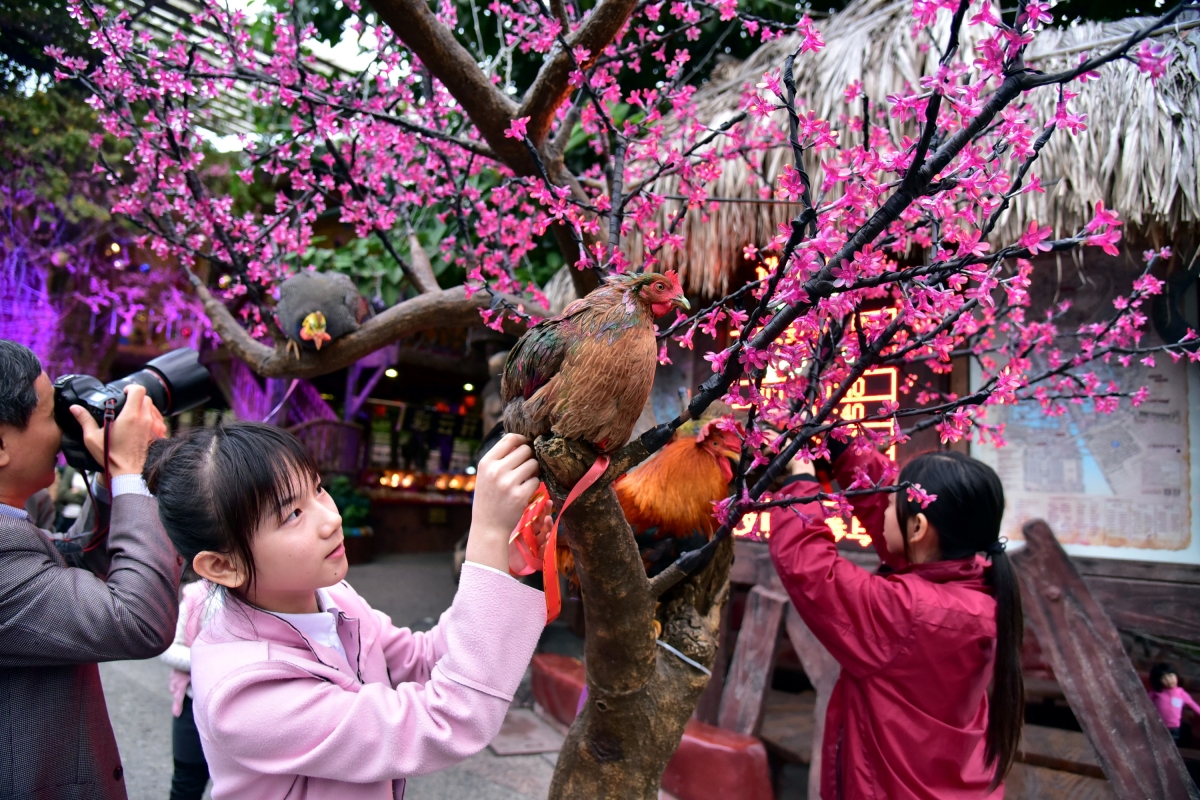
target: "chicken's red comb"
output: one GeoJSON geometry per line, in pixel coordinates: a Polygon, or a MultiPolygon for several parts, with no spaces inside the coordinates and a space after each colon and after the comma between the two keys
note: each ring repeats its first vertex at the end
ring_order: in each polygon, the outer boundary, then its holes
{"type": "Polygon", "coordinates": [[[664,275],[665,278],[673,284],[676,288],[680,288],[681,286],[678,274],[676,270],[668,270],[664,275]]]}

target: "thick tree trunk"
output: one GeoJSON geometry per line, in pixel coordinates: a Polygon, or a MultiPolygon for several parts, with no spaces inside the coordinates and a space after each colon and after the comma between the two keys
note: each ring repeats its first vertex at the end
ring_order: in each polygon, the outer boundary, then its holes
{"type": "MultiPolygon", "coordinates": [[[[728,594],[728,576],[733,557],[732,540],[724,540],[712,562],[659,599],[653,597],[632,532],[622,512],[610,482],[629,465],[629,457],[646,454],[637,442],[616,455],[610,472],[566,510],[560,531],[574,557],[584,600],[586,627],[585,653],[588,701],[571,728],[559,756],[549,798],[656,800],[661,776],[708,681],[708,676],[656,642],[655,617],[662,623],[661,641],[711,670],[718,646],[721,610],[728,594]]],[[[557,506],[596,458],[585,446],[559,439],[542,439],[536,445],[546,484],[557,506]]]]}

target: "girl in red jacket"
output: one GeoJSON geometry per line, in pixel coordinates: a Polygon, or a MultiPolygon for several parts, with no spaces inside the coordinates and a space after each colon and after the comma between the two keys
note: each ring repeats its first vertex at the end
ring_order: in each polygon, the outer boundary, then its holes
{"type": "MultiPolygon", "coordinates": [[[[1023,622],[1018,585],[998,534],[1005,502],[997,473],[983,463],[952,451],[919,455],[901,470],[899,484],[916,484],[937,499],[923,507],[904,490],[850,498],[856,517],[869,533],[884,565],[873,575],[839,556],[820,505],[810,502],[772,511],[770,549],[776,568],[799,614],[841,666],[841,673],[828,706],[823,742],[821,796],[825,800],[872,798],[1001,798],[1002,782],[1014,758],[1023,719],[1023,687],[1020,658],[1023,622]]],[[[844,451],[834,461],[834,477],[846,488],[863,474],[878,486],[891,465],[880,453],[844,451]]],[[[800,476],[776,497],[814,495],[818,485],[800,476]]]]}

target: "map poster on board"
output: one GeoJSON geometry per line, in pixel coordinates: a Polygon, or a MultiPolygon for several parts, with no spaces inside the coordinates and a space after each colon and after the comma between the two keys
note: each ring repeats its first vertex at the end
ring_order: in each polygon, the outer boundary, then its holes
{"type": "Polygon", "coordinates": [[[1047,416],[1037,403],[990,408],[988,423],[1004,423],[1005,448],[973,444],[971,454],[995,468],[1004,486],[1007,501],[1002,535],[1020,540],[1022,523],[1033,518],[1044,518],[1067,549],[1083,554],[1076,546],[1127,549],[1129,557],[1154,560],[1158,554],[1172,561],[1192,545],[1187,360],[1175,364],[1164,354],[1158,354],[1155,368],[1134,361],[1128,366],[1095,364],[1096,375],[1105,383],[1112,379],[1126,391],[1147,386],[1150,397],[1136,409],[1125,399],[1113,414],[1098,414],[1090,402],[1070,405],[1062,416],[1047,416]]]}

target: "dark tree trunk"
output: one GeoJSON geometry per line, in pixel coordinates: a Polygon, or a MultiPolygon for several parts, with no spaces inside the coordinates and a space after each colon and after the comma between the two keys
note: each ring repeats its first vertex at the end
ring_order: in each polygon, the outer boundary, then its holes
{"type": "MultiPolygon", "coordinates": [[[[653,596],[634,538],[610,482],[649,454],[637,441],[615,455],[608,473],[566,510],[560,531],[574,557],[584,603],[586,626],[585,653],[588,701],[573,724],[559,756],[549,798],[657,800],[660,778],[708,681],[707,675],[656,643],[655,618],[662,623],[661,640],[710,670],[717,653],[721,610],[728,594],[728,576],[733,556],[732,539],[725,539],[711,563],[658,599],[653,596]]],[[[558,439],[542,439],[536,446],[546,484],[557,506],[593,462],[595,455],[583,445],[558,439]]]]}

